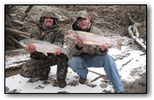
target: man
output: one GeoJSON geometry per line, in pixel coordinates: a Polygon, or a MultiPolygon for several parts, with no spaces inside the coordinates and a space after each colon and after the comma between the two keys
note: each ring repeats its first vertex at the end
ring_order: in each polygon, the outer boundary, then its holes
{"type": "MultiPolygon", "coordinates": [[[[68,65],[78,74],[80,78],[79,79],[79,83],[83,84],[85,83],[87,78],[88,70],[87,68],[92,67],[104,67],[104,69],[106,73],[108,78],[112,83],[114,87],[116,93],[120,93],[123,89],[123,88],[118,71],[116,67],[116,65],[113,59],[110,55],[107,54],[108,50],[108,46],[106,42],[98,47],[98,46],[87,45],[83,44],[83,40],[78,37],[76,39],[74,53],[72,58],[68,61],[68,65]]],[[[85,11],[81,11],[78,13],[77,20],[73,23],[72,28],[73,30],[80,31],[90,32],[96,34],[100,34],[102,33],[101,30],[94,26],[92,22],[89,14],[85,11]]]]}
{"type": "MultiPolygon", "coordinates": [[[[28,61],[23,65],[22,64],[22,69],[20,73],[20,74],[25,77],[32,78],[28,81],[35,82],[33,81],[43,80],[47,80],[50,70],[50,66],[57,65],[57,81],[53,82],[55,83],[54,85],[64,88],[67,84],[65,80],[66,78],[67,71],[68,65],[67,66],[68,57],[63,54],[62,54],[60,49],[56,49],[54,53],[55,54],[48,54],[48,56],[46,56],[42,53],[41,52],[37,52],[36,49],[35,45],[31,45],[31,44],[26,47],[26,49],[31,52],[30,56],[32,58],[28,61]]],[[[39,23],[36,27],[31,30],[31,38],[40,40],[49,42],[57,45],[62,46],[64,41],[64,32],[60,27],[58,21],[58,19],[54,13],[50,12],[44,12],[40,18],[39,23]]]]}

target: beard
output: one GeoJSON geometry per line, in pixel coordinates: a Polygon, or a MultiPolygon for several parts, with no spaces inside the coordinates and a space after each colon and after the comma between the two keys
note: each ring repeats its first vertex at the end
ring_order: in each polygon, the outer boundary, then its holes
{"type": "Polygon", "coordinates": [[[89,30],[91,23],[86,24],[84,26],[84,24],[80,26],[79,26],[81,30],[85,31],[88,30],[89,30]]]}
{"type": "Polygon", "coordinates": [[[49,27],[53,25],[53,22],[49,20],[47,21],[45,21],[44,24],[45,27],[49,27]]]}

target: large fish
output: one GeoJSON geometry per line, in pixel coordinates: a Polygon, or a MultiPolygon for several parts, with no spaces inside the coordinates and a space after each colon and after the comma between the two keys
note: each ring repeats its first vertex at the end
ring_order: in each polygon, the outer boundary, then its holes
{"type": "Polygon", "coordinates": [[[20,41],[20,44],[25,48],[28,46],[26,45],[32,44],[36,46],[36,51],[44,53],[46,55],[49,53],[54,53],[55,49],[59,48],[60,49],[63,51],[61,52],[67,55],[67,50],[63,48],[60,47],[60,46],[46,42],[44,41],[32,39],[24,39],[20,41]]]}
{"type": "Polygon", "coordinates": [[[120,49],[120,47],[118,47],[122,44],[120,43],[119,43],[118,39],[112,39],[105,37],[103,37],[103,36],[88,32],[78,31],[69,30],[68,33],[70,35],[65,36],[72,39],[75,39],[77,36],[82,39],[84,44],[93,45],[98,45],[99,46],[103,44],[103,43],[107,43],[109,46],[110,47],[116,47],[120,49]]]}

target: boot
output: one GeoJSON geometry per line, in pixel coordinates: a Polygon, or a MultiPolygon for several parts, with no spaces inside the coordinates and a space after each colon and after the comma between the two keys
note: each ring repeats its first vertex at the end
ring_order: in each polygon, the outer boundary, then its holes
{"type": "Polygon", "coordinates": [[[64,79],[60,79],[59,81],[58,79],[58,84],[60,88],[65,88],[63,87],[67,86],[67,84],[65,80],[64,79]]]}
{"type": "Polygon", "coordinates": [[[44,77],[39,78],[41,79],[39,80],[44,81],[48,80],[48,76],[44,77]]]}
{"type": "Polygon", "coordinates": [[[55,87],[57,87],[64,88],[66,85],[67,87],[67,84],[65,80],[56,80],[51,84],[55,87]]]}
{"type": "Polygon", "coordinates": [[[40,78],[31,78],[27,81],[31,83],[36,82],[40,80],[40,78]]]}
{"type": "Polygon", "coordinates": [[[86,78],[81,78],[80,76],[79,81],[79,83],[84,84],[86,82],[86,78]]]}

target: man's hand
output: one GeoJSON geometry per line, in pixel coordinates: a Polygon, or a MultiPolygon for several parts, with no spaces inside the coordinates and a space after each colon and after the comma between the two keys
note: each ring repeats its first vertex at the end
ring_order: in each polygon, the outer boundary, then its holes
{"type": "Polygon", "coordinates": [[[76,36],[76,45],[81,48],[82,46],[83,48],[84,43],[83,45],[83,40],[78,36],[76,36]]]}
{"type": "Polygon", "coordinates": [[[100,47],[101,51],[106,51],[104,50],[108,49],[108,43],[103,43],[100,47]]]}
{"type": "Polygon", "coordinates": [[[60,55],[62,52],[60,48],[56,48],[58,49],[55,49],[54,54],[56,55],[60,55]]]}
{"type": "Polygon", "coordinates": [[[32,53],[33,52],[37,51],[36,50],[36,46],[33,44],[28,44],[26,48],[27,51],[32,53]]]}

